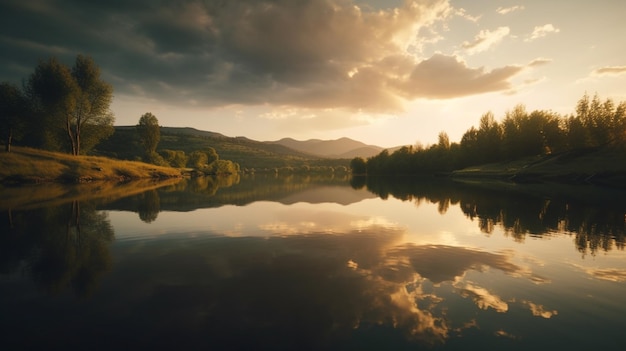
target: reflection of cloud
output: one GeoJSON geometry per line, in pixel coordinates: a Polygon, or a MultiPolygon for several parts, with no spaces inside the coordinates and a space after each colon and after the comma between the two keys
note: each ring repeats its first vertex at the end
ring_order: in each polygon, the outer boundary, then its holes
{"type": "Polygon", "coordinates": [[[495,335],[502,337],[504,337],[512,339],[516,339],[516,336],[501,329],[495,332],[495,335]]]}
{"type": "Polygon", "coordinates": [[[465,283],[465,285],[458,283],[457,287],[460,291],[461,295],[467,297],[471,297],[472,299],[478,307],[484,310],[491,308],[495,310],[500,313],[504,313],[508,311],[508,304],[495,294],[491,293],[487,290],[485,288],[479,287],[470,283],[465,283]]]}
{"type": "Polygon", "coordinates": [[[536,282],[545,282],[545,279],[532,273],[529,269],[519,266],[511,262],[511,257],[512,253],[508,252],[496,254],[468,248],[438,245],[424,246],[405,245],[394,249],[387,254],[392,257],[406,257],[411,266],[410,268],[425,278],[436,284],[446,281],[454,281],[455,279],[463,276],[467,270],[471,270],[482,271],[484,268],[489,267],[500,270],[511,276],[524,277],[536,282]]]}
{"type": "Polygon", "coordinates": [[[311,233],[325,233],[346,232],[351,231],[354,227],[353,223],[360,221],[368,221],[368,219],[353,215],[334,211],[310,211],[303,209],[295,209],[289,208],[283,211],[276,211],[273,218],[269,219],[265,222],[258,225],[258,228],[270,235],[291,235],[311,233]]]}
{"type": "Polygon", "coordinates": [[[626,282],[626,269],[612,268],[591,268],[583,267],[579,265],[573,265],[582,270],[587,274],[596,279],[605,280],[615,282],[626,282]]]}
{"type": "MultiPolygon", "coordinates": [[[[468,270],[483,271],[489,269],[499,270],[511,275],[531,279],[533,275],[512,262],[512,252],[493,253],[467,248],[438,245],[397,245],[405,231],[373,225],[332,235],[304,232],[300,235],[274,236],[267,238],[218,238],[208,241],[196,241],[197,245],[169,246],[167,260],[150,250],[160,250],[158,245],[131,249],[140,251],[126,257],[123,269],[130,293],[123,297],[140,303],[125,303],[147,312],[146,321],[168,321],[190,328],[206,328],[208,337],[219,336],[220,340],[241,342],[240,335],[259,326],[271,326],[287,333],[298,333],[299,342],[309,342],[312,348],[324,348],[322,344],[345,336],[391,328],[410,344],[440,345],[453,335],[459,335],[466,329],[478,327],[481,314],[472,315],[465,320],[450,321],[445,304],[450,292],[472,298],[460,300],[467,304],[475,304],[481,308],[504,312],[508,310],[508,304],[488,288],[464,282],[462,278],[468,270]],[[176,298],[177,303],[150,310],[145,301],[161,301],[176,298]],[[454,284],[429,284],[427,279],[434,283],[450,281],[454,284]]],[[[527,306],[540,315],[551,312],[528,301],[527,306]]],[[[252,339],[258,334],[250,333],[252,339]]]]}
{"type": "Polygon", "coordinates": [[[524,300],[526,301],[522,301],[523,304],[529,307],[533,315],[547,319],[549,319],[553,316],[558,314],[558,311],[554,310],[549,311],[545,309],[544,305],[539,305],[529,301],[524,300]]]}

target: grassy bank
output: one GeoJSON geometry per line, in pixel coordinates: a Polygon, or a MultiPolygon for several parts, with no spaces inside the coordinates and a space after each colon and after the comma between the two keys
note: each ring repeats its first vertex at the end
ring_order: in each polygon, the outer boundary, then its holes
{"type": "Polygon", "coordinates": [[[113,181],[123,181],[139,179],[181,177],[181,170],[174,168],[162,167],[135,161],[125,161],[93,156],[73,156],[68,154],[58,153],[29,148],[13,147],[11,153],[0,153],[0,183],[37,183],[46,182],[79,183],[102,180],[113,181]]]}
{"type": "Polygon", "coordinates": [[[496,163],[472,167],[452,172],[451,176],[455,178],[472,179],[490,179],[505,180],[520,183],[532,183],[549,182],[575,184],[593,184],[626,187],[626,154],[622,151],[589,149],[566,152],[552,155],[530,157],[510,162],[496,163]]]}

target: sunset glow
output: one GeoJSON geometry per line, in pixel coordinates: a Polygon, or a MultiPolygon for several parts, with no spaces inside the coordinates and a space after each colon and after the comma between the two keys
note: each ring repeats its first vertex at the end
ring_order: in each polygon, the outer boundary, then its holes
{"type": "Polygon", "coordinates": [[[93,57],[102,70],[103,78],[114,86],[113,110],[117,125],[134,125],[143,113],[152,112],[163,126],[184,126],[263,141],[291,137],[299,140],[349,138],[385,147],[436,143],[438,133],[445,130],[454,142],[488,110],[500,119],[517,104],[525,104],[528,110],[543,109],[568,114],[574,111],[576,102],[585,92],[618,101],[626,100],[626,47],[623,43],[625,2],[608,0],[591,2],[551,1],[519,1],[477,2],[466,0],[421,0],[391,1],[360,0],[174,1],[137,0],[128,2],[20,1],[8,0],[0,4],[0,80],[20,84],[39,60],[53,56],[70,65],[78,53],[93,57]]]}

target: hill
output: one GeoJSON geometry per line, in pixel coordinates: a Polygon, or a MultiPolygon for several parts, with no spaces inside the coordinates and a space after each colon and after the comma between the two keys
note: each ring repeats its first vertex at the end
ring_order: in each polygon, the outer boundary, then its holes
{"type": "Polygon", "coordinates": [[[588,148],[548,155],[529,157],[509,162],[496,163],[470,167],[452,172],[451,176],[455,179],[500,179],[520,183],[540,183],[544,182],[553,183],[584,184],[592,184],[624,187],[626,183],[626,171],[625,154],[623,150],[588,148]]]}
{"type": "Polygon", "coordinates": [[[304,141],[300,141],[290,138],[284,138],[277,141],[270,141],[265,143],[272,144],[282,145],[292,149],[316,156],[330,158],[351,159],[355,157],[360,157],[367,158],[379,154],[384,148],[372,145],[367,145],[361,142],[344,137],[336,140],[329,140],[311,139],[304,141]]]}
{"type": "MultiPolygon", "coordinates": [[[[161,127],[161,140],[158,146],[158,150],[181,150],[187,153],[197,150],[215,149],[221,159],[228,160],[238,163],[243,168],[253,168],[257,169],[281,167],[324,166],[348,166],[351,159],[357,156],[367,157],[378,153],[383,149],[346,138],[332,141],[315,140],[300,142],[293,139],[285,139],[275,142],[267,142],[257,141],[244,137],[229,137],[218,133],[191,128],[161,127]]],[[[131,160],[137,159],[141,153],[134,126],[117,126],[112,137],[102,142],[97,148],[97,153],[108,156],[131,160]]]]}

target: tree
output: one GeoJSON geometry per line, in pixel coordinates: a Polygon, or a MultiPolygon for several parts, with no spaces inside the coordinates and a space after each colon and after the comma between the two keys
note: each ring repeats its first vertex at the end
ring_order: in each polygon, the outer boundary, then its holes
{"type": "Polygon", "coordinates": [[[33,128],[42,129],[42,133],[36,137],[43,147],[63,149],[63,139],[67,140],[70,152],[74,155],[80,154],[94,146],[101,140],[110,136],[114,131],[113,127],[114,117],[109,107],[112,101],[112,86],[100,79],[100,69],[90,57],[78,55],[72,69],[51,58],[46,61],[40,61],[27,83],[27,95],[36,112],[33,116],[33,128]]]}
{"type": "Polygon", "coordinates": [[[214,148],[210,147],[208,147],[208,148],[204,150],[204,152],[207,156],[207,164],[209,165],[219,160],[219,156],[217,152],[214,148]]]}
{"type": "Polygon", "coordinates": [[[218,160],[211,164],[211,165],[208,169],[208,171],[218,175],[223,175],[236,174],[240,172],[240,168],[239,164],[233,162],[228,160],[218,160]]]}
{"type": "Polygon", "coordinates": [[[187,165],[188,157],[183,150],[169,150],[167,149],[159,151],[159,153],[166,162],[172,167],[183,168],[187,165]]]}
{"type": "Polygon", "coordinates": [[[56,58],[52,57],[46,61],[40,61],[27,81],[26,92],[34,113],[30,117],[29,122],[28,133],[34,146],[58,151],[67,150],[64,134],[67,135],[71,122],[70,113],[76,106],[77,85],[72,76],[69,68],[59,62],[56,58]]]}
{"type": "Polygon", "coordinates": [[[446,132],[443,132],[443,131],[439,133],[438,138],[438,142],[437,147],[442,150],[449,150],[451,145],[450,142],[449,137],[446,132]]]}
{"type": "Polygon", "coordinates": [[[81,143],[83,148],[88,149],[94,146],[101,140],[108,137],[113,134],[114,130],[113,126],[114,118],[113,114],[109,107],[112,101],[112,97],[113,89],[111,85],[103,81],[100,77],[100,70],[91,57],[78,55],[74,66],[72,69],[72,75],[78,86],[76,101],[76,108],[72,111],[71,120],[71,128],[67,128],[74,155],[81,154],[81,143]],[[85,138],[81,139],[85,131],[88,131],[85,138]]]}
{"type": "Polygon", "coordinates": [[[143,146],[146,157],[148,157],[156,152],[156,149],[160,140],[160,127],[158,123],[158,120],[152,113],[148,112],[140,117],[138,125],[136,126],[136,130],[138,134],[141,145],[143,146]]]}
{"type": "Polygon", "coordinates": [[[482,158],[481,162],[493,162],[501,160],[502,138],[502,131],[492,112],[486,112],[481,118],[479,124],[479,128],[477,132],[477,141],[479,152],[480,154],[476,157],[482,158]]]}
{"type": "Polygon", "coordinates": [[[207,166],[208,164],[208,157],[206,153],[198,150],[191,152],[187,161],[187,166],[193,168],[197,169],[201,169],[207,166]]]}
{"type": "Polygon", "coordinates": [[[12,84],[3,82],[4,83],[0,83],[0,131],[2,139],[5,143],[5,148],[6,152],[10,152],[13,139],[17,136],[21,136],[27,106],[24,95],[18,87],[12,84]]]}
{"type": "Polygon", "coordinates": [[[352,174],[359,175],[366,174],[367,172],[367,164],[365,160],[361,157],[356,157],[351,160],[350,164],[350,168],[352,172],[352,174]]]}

